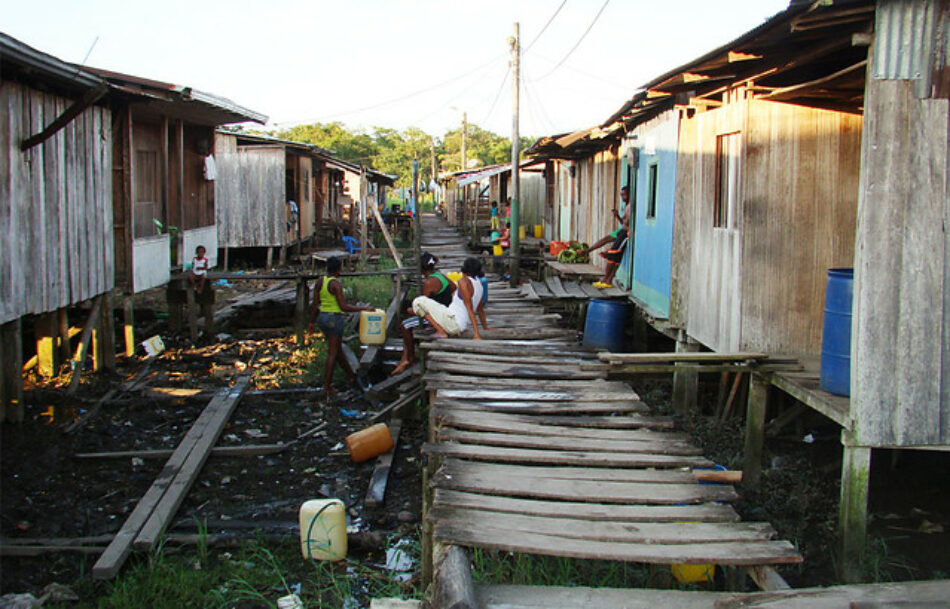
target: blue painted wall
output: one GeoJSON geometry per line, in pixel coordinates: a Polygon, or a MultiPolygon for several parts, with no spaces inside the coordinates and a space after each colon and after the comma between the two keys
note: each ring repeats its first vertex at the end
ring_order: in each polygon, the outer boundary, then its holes
{"type": "Polygon", "coordinates": [[[639,165],[635,182],[636,189],[632,295],[647,306],[651,313],[665,318],[669,316],[671,277],[678,134],[678,111],[672,110],[636,129],[637,139],[636,144],[639,149],[639,165]],[[656,208],[654,217],[647,218],[651,181],[651,167],[656,167],[656,208]]]}

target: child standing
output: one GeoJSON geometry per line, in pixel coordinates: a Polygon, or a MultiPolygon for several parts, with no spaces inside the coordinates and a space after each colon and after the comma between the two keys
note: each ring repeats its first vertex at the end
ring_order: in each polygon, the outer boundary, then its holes
{"type": "Polygon", "coordinates": [[[210,268],[210,262],[206,256],[206,248],[199,244],[196,248],[195,255],[192,261],[192,267],[188,277],[191,284],[198,293],[202,293],[207,279],[207,273],[210,268]]]}
{"type": "Polygon", "coordinates": [[[492,201],[491,206],[491,230],[497,230],[500,225],[498,214],[499,213],[497,201],[492,201]]]}

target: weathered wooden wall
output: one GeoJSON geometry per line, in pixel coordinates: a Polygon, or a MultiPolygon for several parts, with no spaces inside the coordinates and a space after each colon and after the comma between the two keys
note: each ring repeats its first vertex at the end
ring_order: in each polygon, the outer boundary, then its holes
{"type": "Polygon", "coordinates": [[[862,148],[861,188],[856,246],[852,348],[851,410],[856,443],[863,445],[950,445],[950,248],[947,227],[950,210],[950,106],[947,99],[917,99],[910,80],[880,80],[869,78],[865,96],[865,133],[862,148]]]}
{"type": "Polygon", "coordinates": [[[742,207],[741,332],[740,348],[773,352],[812,355],[820,355],[827,268],[853,267],[862,125],[862,116],[766,101],[750,100],[743,138],[744,148],[740,194],[742,207]]]}
{"type": "Polygon", "coordinates": [[[41,131],[71,104],[71,100],[40,92],[8,80],[0,88],[0,201],[0,324],[28,314],[48,312],[82,301],[111,290],[114,284],[114,265],[112,232],[112,178],[111,115],[107,109],[96,106],[87,109],[49,139],[25,152],[20,152],[19,145],[23,139],[41,131]]]}
{"type": "Polygon", "coordinates": [[[677,187],[692,192],[691,201],[684,201],[690,208],[691,227],[683,227],[690,232],[692,244],[690,264],[687,313],[689,334],[712,349],[719,351],[736,351],[740,346],[740,278],[742,210],[739,204],[734,211],[730,224],[725,227],[714,227],[713,212],[716,189],[716,139],[718,135],[743,131],[747,109],[743,91],[731,93],[730,103],[712,111],[700,113],[684,122],[694,121],[695,126],[681,135],[677,187]],[[689,131],[693,131],[696,137],[690,141],[685,140],[689,131]],[[693,160],[683,160],[693,154],[693,160]]]}
{"type": "Polygon", "coordinates": [[[313,165],[311,157],[300,157],[299,162],[297,178],[298,184],[298,191],[300,195],[299,208],[300,238],[305,240],[314,234],[315,210],[315,205],[312,186],[313,165]]]}
{"type": "MultiPolygon", "coordinates": [[[[620,202],[619,185],[620,160],[618,146],[592,155],[575,163],[575,176],[571,179],[568,165],[562,162],[558,193],[559,201],[562,205],[559,211],[562,215],[561,238],[565,237],[563,218],[566,209],[563,203],[570,201],[570,229],[567,233],[567,238],[590,244],[602,238],[618,226],[610,210],[620,202]]],[[[591,258],[591,264],[604,267],[603,259],[596,255],[591,258]]]]}
{"type": "Polygon", "coordinates": [[[276,147],[244,147],[235,153],[225,152],[217,156],[216,199],[218,203],[216,207],[219,247],[271,247],[287,245],[285,179],[285,149],[276,147]]]}

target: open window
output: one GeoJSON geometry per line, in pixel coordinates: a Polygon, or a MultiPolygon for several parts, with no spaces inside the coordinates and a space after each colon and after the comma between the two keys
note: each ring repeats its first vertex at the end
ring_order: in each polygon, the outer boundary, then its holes
{"type": "Polygon", "coordinates": [[[713,225],[718,228],[733,228],[734,220],[739,183],[738,175],[739,171],[739,157],[741,141],[741,133],[735,132],[717,136],[716,143],[716,190],[714,202],[713,225]]]}
{"type": "Polygon", "coordinates": [[[645,213],[645,219],[656,219],[657,209],[658,171],[658,162],[655,160],[648,165],[647,186],[647,197],[645,213]]]}

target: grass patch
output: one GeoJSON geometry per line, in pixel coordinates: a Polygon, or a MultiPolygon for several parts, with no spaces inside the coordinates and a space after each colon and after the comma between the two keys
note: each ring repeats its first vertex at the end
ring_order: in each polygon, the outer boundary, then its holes
{"type": "Polygon", "coordinates": [[[175,554],[167,554],[160,548],[146,556],[132,558],[118,578],[110,582],[95,582],[86,576],[73,586],[82,600],[75,604],[48,604],[49,608],[70,607],[85,609],[126,609],[130,607],[148,607],[152,609],[182,609],[186,608],[217,609],[274,608],[278,598],[295,592],[307,608],[352,608],[369,606],[369,598],[387,596],[409,598],[422,598],[414,579],[407,582],[398,581],[394,573],[374,563],[349,559],[335,563],[307,560],[301,557],[297,537],[289,537],[285,543],[266,545],[262,542],[250,541],[237,550],[221,551],[199,545],[175,554]]]}

